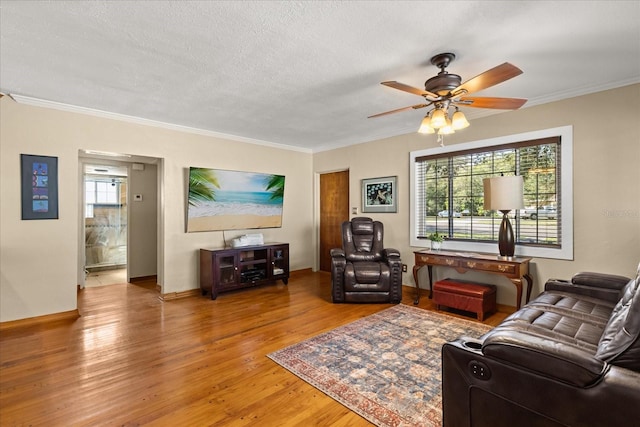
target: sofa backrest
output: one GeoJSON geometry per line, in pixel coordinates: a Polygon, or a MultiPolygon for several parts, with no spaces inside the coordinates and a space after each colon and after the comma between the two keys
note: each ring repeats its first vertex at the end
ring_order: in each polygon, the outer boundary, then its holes
{"type": "Polygon", "coordinates": [[[640,372],[640,265],[639,271],[635,278],[630,280],[623,290],[623,296],[614,308],[599,343],[596,357],[606,362],[640,372]]]}

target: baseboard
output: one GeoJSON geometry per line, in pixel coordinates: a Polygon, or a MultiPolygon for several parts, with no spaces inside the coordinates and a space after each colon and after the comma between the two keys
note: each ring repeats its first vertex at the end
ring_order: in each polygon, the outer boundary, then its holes
{"type": "Polygon", "coordinates": [[[197,289],[192,289],[184,291],[177,292],[173,292],[159,295],[159,299],[163,301],[167,301],[196,296],[201,294],[200,288],[197,289]]]}
{"type": "Polygon", "coordinates": [[[129,280],[130,283],[136,283],[140,282],[153,281],[157,282],[157,275],[148,275],[150,276],[131,277],[129,280]]]}
{"type": "Polygon", "coordinates": [[[76,320],[81,316],[77,308],[75,310],[28,318],[4,322],[0,322],[0,332],[19,327],[25,327],[60,321],[76,320]]]}

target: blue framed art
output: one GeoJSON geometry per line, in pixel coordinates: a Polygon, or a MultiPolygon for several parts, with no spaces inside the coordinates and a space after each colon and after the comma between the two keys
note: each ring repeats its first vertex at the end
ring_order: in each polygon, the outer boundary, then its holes
{"type": "Polygon", "coordinates": [[[21,193],[22,215],[22,220],[54,219],[58,219],[58,172],[57,157],[31,155],[25,154],[21,154],[21,193]]]}

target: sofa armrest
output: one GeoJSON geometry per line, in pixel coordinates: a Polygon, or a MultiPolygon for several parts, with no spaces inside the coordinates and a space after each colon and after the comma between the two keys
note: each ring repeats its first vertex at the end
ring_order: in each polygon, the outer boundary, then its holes
{"type": "Polygon", "coordinates": [[[577,346],[552,340],[547,337],[512,329],[514,327],[503,327],[499,326],[487,334],[482,345],[482,352],[485,356],[501,360],[512,365],[518,366],[522,369],[535,372],[541,375],[558,380],[570,385],[580,387],[586,387],[596,383],[606,371],[607,364],[601,360],[595,358],[593,353],[577,346]]]}
{"type": "Polygon", "coordinates": [[[571,280],[572,284],[592,287],[615,290],[620,291],[629,281],[631,279],[623,276],[609,274],[588,272],[581,272],[573,276],[571,280]]]}
{"type": "Polygon", "coordinates": [[[599,273],[584,272],[574,275],[570,281],[557,279],[551,279],[546,282],[545,287],[545,291],[560,291],[583,295],[593,297],[615,303],[621,298],[621,291],[630,279],[625,277],[599,273]]]}

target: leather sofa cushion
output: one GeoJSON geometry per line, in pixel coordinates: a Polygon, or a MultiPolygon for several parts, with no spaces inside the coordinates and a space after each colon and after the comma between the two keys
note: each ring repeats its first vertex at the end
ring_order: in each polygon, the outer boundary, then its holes
{"type": "Polygon", "coordinates": [[[530,307],[535,307],[545,311],[553,312],[585,321],[600,323],[603,327],[607,322],[616,303],[614,303],[591,297],[578,295],[568,292],[563,292],[556,291],[552,292],[544,292],[529,304],[530,307]]]}
{"type": "Polygon", "coordinates": [[[590,322],[567,316],[549,311],[540,310],[533,307],[526,306],[513,314],[503,321],[500,326],[509,327],[509,328],[552,341],[577,347],[589,352],[593,355],[597,350],[597,346],[604,330],[605,322],[590,322]]]}
{"type": "Polygon", "coordinates": [[[586,296],[577,296],[567,292],[550,291],[544,292],[520,310],[507,317],[502,324],[511,326],[517,329],[526,330],[533,334],[582,348],[595,354],[598,344],[603,333],[615,304],[586,296]]]}
{"type": "Polygon", "coordinates": [[[613,364],[640,372],[640,275],[629,281],[623,292],[623,296],[615,307],[598,345],[596,357],[613,364]]]}

